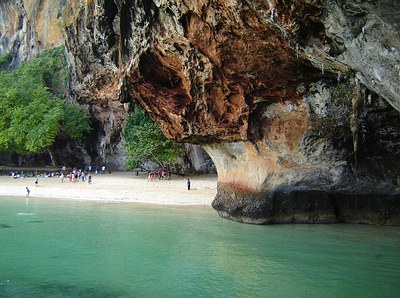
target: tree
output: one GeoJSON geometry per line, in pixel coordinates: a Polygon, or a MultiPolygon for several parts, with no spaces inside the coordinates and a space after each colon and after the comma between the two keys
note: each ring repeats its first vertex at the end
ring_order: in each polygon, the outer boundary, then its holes
{"type": "Polygon", "coordinates": [[[161,130],[145,112],[142,108],[137,107],[134,114],[127,117],[126,125],[122,135],[124,139],[124,145],[127,150],[127,168],[132,169],[141,166],[146,162],[150,161],[156,163],[161,167],[165,169],[176,161],[177,157],[184,152],[184,145],[167,139],[164,135],[161,130]]]}
{"type": "Polygon", "coordinates": [[[64,134],[73,139],[80,139],[84,133],[90,131],[89,119],[80,108],[69,103],[57,96],[64,92],[67,85],[65,74],[68,70],[62,48],[56,48],[45,53],[40,56],[22,64],[11,72],[5,71],[0,72],[0,151],[7,152],[13,152],[23,155],[32,155],[43,152],[51,147],[58,135],[64,134]]]}

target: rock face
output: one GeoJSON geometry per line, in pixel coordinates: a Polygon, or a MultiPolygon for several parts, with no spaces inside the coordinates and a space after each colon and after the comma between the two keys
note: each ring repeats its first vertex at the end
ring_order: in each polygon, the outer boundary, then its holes
{"type": "Polygon", "coordinates": [[[14,53],[14,58],[13,66],[17,65],[21,62],[35,56],[43,50],[63,44],[62,30],[59,21],[61,16],[62,10],[65,5],[66,0],[36,0],[18,1],[6,0],[0,2],[0,53],[5,53],[11,51],[14,53]]]}
{"type": "Polygon", "coordinates": [[[188,163],[191,164],[193,168],[194,169],[190,172],[203,173],[215,173],[216,171],[215,165],[209,156],[203,148],[199,145],[190,144],[186,144],[186,154],[190,160],[192,162],[188,163]]]}
{"type": "Polygon", "coordinates": [[[77,100],[97,116],[105,129],[104,148],[113,139],[118,138],[123,117],[134,102],[139,103],[159,125],[167,137],[175,140],[202,145],[214,161],[218,174],[218,193],[212,205],[220,215],[234,220],[252,223],[325,222],[348,222],[386,224],[400,224],[400,140],[400,14],[400,2],[385,0],[372,1],[344,0],[255,1],[161,0],[96,0],[84,2],[68,1],[63,11],[62,28],[71,68],[71,89],[77,100]]]}

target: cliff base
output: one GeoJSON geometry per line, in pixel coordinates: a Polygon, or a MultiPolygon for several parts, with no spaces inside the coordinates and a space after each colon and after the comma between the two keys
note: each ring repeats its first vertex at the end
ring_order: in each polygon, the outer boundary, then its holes
{"type": "Polygon", "coordinates": [[[227,186],[219,186],[217,195],[212,203],[212,207],[218,212],[220,216],[240,222],[256,224],[315,223],[349,223],[383,225],[400,225],[400,205],[399,207],[400,194],[395,194],[373,193],[363,194],[315,191],[306,191],[300,190],[286,191],[275,190],[262,193],[242,193],[234,192],[227,186]]]}

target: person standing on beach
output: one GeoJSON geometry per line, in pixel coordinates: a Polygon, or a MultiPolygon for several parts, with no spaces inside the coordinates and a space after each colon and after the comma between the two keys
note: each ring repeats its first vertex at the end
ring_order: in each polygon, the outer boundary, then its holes
{"type": "Polygon", "coordinates": [[[30,191],[28,187],[26,185],[26,192],[27,192],[26,196],[28,197],[30,195],[30,191]]]}
{"type": "Polygon", "coordinates": [[[189,191],[190,189],[191,183],[190,179],[187,179],[187,187],[189,191]]]}
{"type": "Polygon", "coordinates": [[[38,177],[35,177],[35,185],[37,188],[38,185],[38,181],[39,183],[38,177]]]}

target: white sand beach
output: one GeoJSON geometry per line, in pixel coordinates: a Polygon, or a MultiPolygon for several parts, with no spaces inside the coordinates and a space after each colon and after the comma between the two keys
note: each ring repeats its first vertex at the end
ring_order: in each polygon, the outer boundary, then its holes
{"type": "Polygon", "coordinates": [[[112,201],[131,202],[173,205],[210,205],[216,194],[217,188],[217,175],[187,176],[184,177],[173,175],[170,180],[162,180],[148,181],[146,173],[142,173],[136,176],[134,172],[114,172],[111,173],[92,175],[92,183],[82,182],[71,182],[65,178],[63,183],[61,178],[50,177],[44,178],[39,178],[38,186],[35,186],[34,177],[13,179],[9,176],[0,176],[0,195],[7,196],[26,196],[26,187],[30,188],[30,197],[42,197],[51,198],[102,201],[112,201]],[[188,178],[191,180],[191,190],[187,190],[186,182],[188,178]]]}

